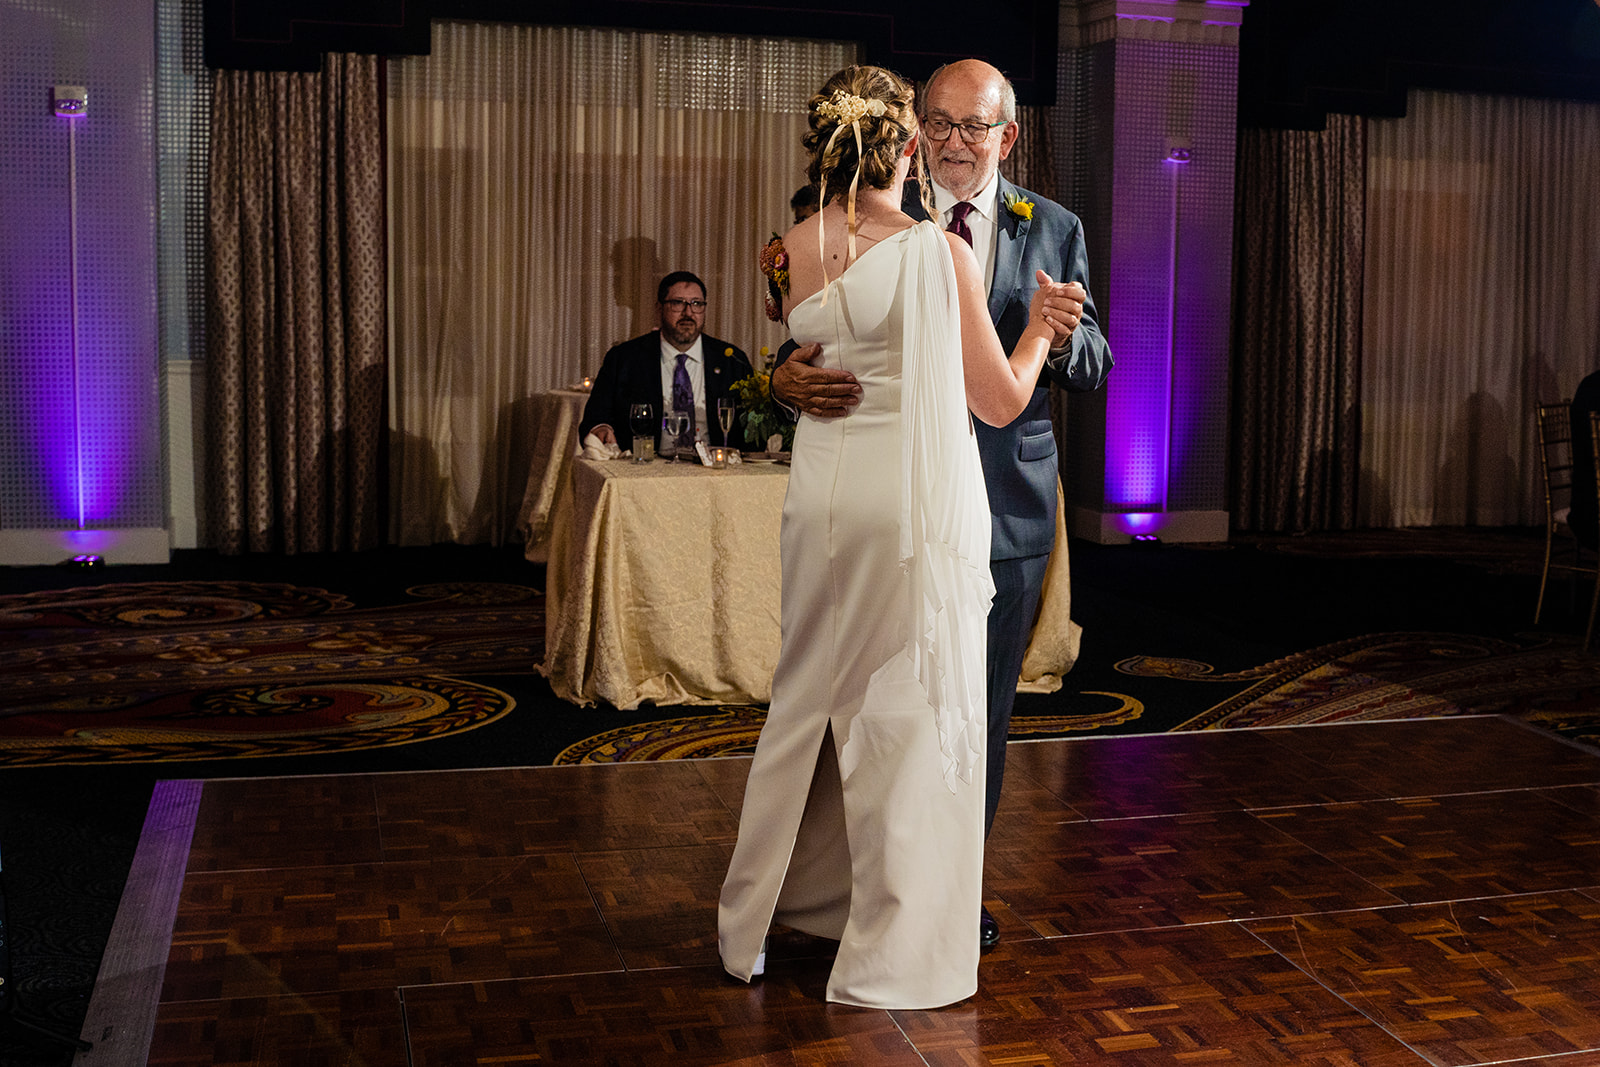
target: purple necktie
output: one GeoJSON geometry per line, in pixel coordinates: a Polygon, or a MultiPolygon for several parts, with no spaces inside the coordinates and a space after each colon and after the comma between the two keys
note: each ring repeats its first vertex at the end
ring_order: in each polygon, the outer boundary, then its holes
{"type": "Polygon", "coordinates": [[[678,448],[692,449],[695,438],[697,421],[694,409],[694,399],[692,383],[687,368],[687,353],[678,353],[672,384],[671,408],[688,412],[690,419],[688,427],[683,437],[678,441],[678,448]]]}
{"type": "Polygon", "coordinates": [[[973,244],[973,235],[965,220],[968,214],[974,210],[974,204],[963,200],[952,207],[952,217],[947,230],[964,239],[970,248],[973,244]]]}

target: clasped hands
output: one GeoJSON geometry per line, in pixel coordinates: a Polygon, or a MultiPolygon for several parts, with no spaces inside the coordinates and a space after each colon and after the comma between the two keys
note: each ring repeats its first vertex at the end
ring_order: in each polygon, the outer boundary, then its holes
{"type": "MultiPolygon", "coordinates": [[[[771,373],[771,390],[778,399],[813,417],[828,418],[846,415],[860,402],[861,388],[854,375],[845,370],[817,367],[812,364],[821,355],[821,346],[814,343],[798,348],[771,373]]],[[[1047,324],[1053,335],[1051,347],[1054,351],[1064,348],[1079,325],[1087,293],[1078,281],[1054,282],[1045,271],[1035,271],[1038,285],[1030,304],[1030,322],[1047,324]]]]}

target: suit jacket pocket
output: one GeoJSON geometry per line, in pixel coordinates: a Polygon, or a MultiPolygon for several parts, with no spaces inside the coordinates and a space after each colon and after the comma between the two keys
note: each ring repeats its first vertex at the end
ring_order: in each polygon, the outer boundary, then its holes
{"type": "Polygon", "coordinates": [[[1044,459],[1054,456],[1056,452],[1056,446],[1051,425],[1048,421],[1028,423],[1024,428],[1019,442],[1019,460],[1024,462],[1044,459]]]}

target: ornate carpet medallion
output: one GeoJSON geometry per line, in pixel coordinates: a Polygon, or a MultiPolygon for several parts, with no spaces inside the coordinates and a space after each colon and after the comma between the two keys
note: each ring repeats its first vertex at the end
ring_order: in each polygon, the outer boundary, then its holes
{"type": "Polygon", "coordinates": [[[764,708],[731,705],[722,707],[714,714],[674,719],[608,731],[569,746],[555,757],[553,764],[608,763],[672,759],[703,758],[752,754],[765,716],[764,708]]]}
{"type": "Polygon", "coordinates": [[[501,690],[441,674],[526,673],[536,661],[543,617],[540,593],[526,586],[485,583],[430,584],[406,590],[415,600],[398,605],[356,609],[347,598],[318,589],[266,583],[185,582],[121,584],[0,597],[0,767],[203,759],[354,751],[458,734],[503,717],[516,702],[501,690]]]}

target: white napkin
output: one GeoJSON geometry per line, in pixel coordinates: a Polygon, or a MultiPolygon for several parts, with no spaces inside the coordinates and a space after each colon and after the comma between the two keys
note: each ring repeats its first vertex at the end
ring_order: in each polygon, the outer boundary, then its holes
{"type": "Polygon", "coordinates": [[[595,460],[609,460],[618,458],[622,454],[622,450],[614,443],[608,443],[601,441],[595,434],[589,433],[582,441],[582,454],[584,458],[595,460]]]}

